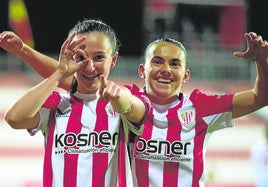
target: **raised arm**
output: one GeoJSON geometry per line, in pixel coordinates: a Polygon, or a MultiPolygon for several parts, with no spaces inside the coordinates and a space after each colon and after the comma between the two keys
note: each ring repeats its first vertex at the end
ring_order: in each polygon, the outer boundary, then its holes
{"type": "MultiPolygon", "coordinates": [[[[35,71],[44,78],[48,77],[57,69],[58,65],[58,61],[52,58],[37,51],[29,46],[23,42],[21,38],[11,31],[5,31],[1,33],[0,34],[0,47],[7,51],[8,52],[16,55],[21,59],[35,71]]],[[[60,83],[59,87],[60,87],[66,90],[70,90],[72,81],[74,76],[70,76],[60,83]]]]}
{"type": "Polygon", "coordinates": [[[70,76],[83,67],[85,63],[89,63],[87,59],[76,63],[73,59],[74,50],[77,43],[78,44],[86,38],[82,37],[74,42],[71,42],[75,35],[75,32],[66,40],[62,46],[60,56],[60,61],[59,65],[54,72],[50,76],[40,83],[28,91],[20,98],[14,103],[14,105],[9,108],[5,115],[5,119],[10,126],[16,129],[30,129],[36,127],[40,119],[39,111],[43,104],[52,92],[54,91],[61,81],[65,80],[65,78],[70,76]]]}
{"type": "Polygon", "coordinates": [[[268,105],[268,94],[267,96],[268,90],[268,45],[267,41],[262,39],[262,37],[253,32],[245,33],[245,36],[247,44],[247,48],[245,52],[238,51],[234,52],[234,56],[242,57],[249,60],[254,61],[256,65],[257,74],[254,86],[251,90],[248,90],[241,92],[236,93],[233,99],[233,117],[236,118],[248,114],[268,105]]]}

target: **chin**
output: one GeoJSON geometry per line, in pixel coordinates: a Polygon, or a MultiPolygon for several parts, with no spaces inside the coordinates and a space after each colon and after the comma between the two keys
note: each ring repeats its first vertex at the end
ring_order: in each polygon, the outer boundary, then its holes
{"type": "Polygon", "coordinates": [[[93,86],[95,85],[90,84],[92,85],[85,86],[81,89],[78,90],[79,92],[89,94],[95,94],[97,91],[99,87],[99,85],[93,86]],[[82,91],[79,91],[80,90],[82,91]]]}

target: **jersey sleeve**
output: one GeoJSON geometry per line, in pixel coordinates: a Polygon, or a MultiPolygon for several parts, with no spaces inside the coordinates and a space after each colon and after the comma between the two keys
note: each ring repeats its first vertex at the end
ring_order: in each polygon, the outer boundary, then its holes
{"type": "Polygon", "coordinates": [[[198,89],[194,90],[190,97],[191,100],[196,110],[196,115],[198,118],[202,118],[208,125],[209,126],[208,131],[210,132],[218,130],[223,128],[230,127],[234,126],[234,122],[232,116],[232,106],[233,94],[216,94],[210,95],[202,92],[198,89]]]}
{"type": "MultiPolygon", "coordinates": [[[[129,136],[130,134],[137,135],[141,135],[142,132],[144,127],[143,123],[144,123],[146,116],[147,115],[145,115],[143,120],[138,124],[134,124],[129,121],[122,115],[121,114],[121,118],[124,125],[123,124],[124,129],[124,133],[125,133],[127,139],[131,138],[129,136]]],[[[125,87],[129,89],[133,95],[137,97],[144,103],[145,107],[145,114],[147,114],[149,110],[150,104],[150,102],[146,94],[140,89],[139,89],[137,85],[133,84],[131,85],[125,85],[125,87]]]]}
{"type": "Polygon", "coordinates": [[[27,130],[29,133],[29,134],[33,136],[34,135],[40,130],[41,130],[43,134],[46,133],[47,129],[48,119],[49,121],[50,110],[46,108],[42,107],[39,111],[40,119],[39,123],[36,128],[31,129],[27,129],[27,130]]]}
{"type": "Polygon", "coordinates": [[[40,120],[36,128],[28,129],[27,130],[30,134],[31,135],[35,135],[40,129],[44,135],[45,132],[46,134],[47,128],[47,124],[49,120],[50,110],[57,107],[61,99],[61,97],[59,93],[54,91],[47,99],[44,103],[40,110],[39,109],[40,120]]]}
{"type": "MultiPolygon", "coordinates": [[[[144,92],[143,90],[139,89],[137,85],[133,84],[131,85],[125,85],[125,87],[126,87],[130,90],[132,94],[138,98],[144,103],[145,107],[145,114],[148,113],[149,109],[151,105],[150,101],[148,97],[144,92]]],[[[143,119],[143,122],[142,120],[141,124],[143,123],[145,119],[143,119]]]]}
{"type": "Polygon", "coordinates": [[[135,135],[141,135],[143,131],[144,127],[144,125],[140,125],[138,129],[137,126],[134,125],[129,121],[122,115],[121,114],[121,118],[123,125],[124,132],[126,140],[128,141],[130,140],[130,136],[131,132],[135,135]]]}
{"type": "Polygon", "coordinates": [[[56,108],[58,105],[61,99],[60,93],[55,91],[48,97],[48,98],[43,105],[43,107],[50,108],[48,109],[56,108]]]}
{"type": "Polygon", "coordinates": [[[197,109],[199,109],[199,111],[198,111],[201,116],[205,116],[209,114],[216,113],[214,114],[227,111],[232,111],[232,101],[234,94],[221,94],[223,95],[217,94],[212,94],[210,95],[200,91],[201,90],[197,89],[193,91],[194,92],[190,95],[190,99],[194,104],[197,109]]]}

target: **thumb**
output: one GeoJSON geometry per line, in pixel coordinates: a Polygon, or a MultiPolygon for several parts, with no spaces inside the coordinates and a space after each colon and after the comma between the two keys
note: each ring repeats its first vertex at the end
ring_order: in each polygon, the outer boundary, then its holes
{"type": "Polygon", "coordinates": [[[237,51],[233,52],[233,55],[239,57],[244,57],[244,55],[245,53],[240,51],[237,51]]]}
{"type": "Polygon", "coordinates": [[[100,78],[100,85],[99,90],[103,91],[106,86],[107,82],[107,79],[103,76],[105,75],[101,75],[100,78]]]}
{"type": "Polygon", "coordinates": [[[100,78],[100,85],[97,92],[97,96],[100,100],[102,98],[104,89],[105,89],[107,83],[107,79],[103,76],[105,75],[101,75],[100,78]]]}

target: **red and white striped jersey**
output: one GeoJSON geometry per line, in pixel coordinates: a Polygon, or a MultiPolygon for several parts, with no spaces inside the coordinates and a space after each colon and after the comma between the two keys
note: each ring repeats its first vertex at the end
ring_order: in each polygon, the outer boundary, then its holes
{"type": "Polygon", "coordinates": [[[41,119],[38,128],[31,131],[33,133],[40,128],[45,136],[45,147],[44,169],[43,178],[43,187],[132,187],[133,185],[129,158],[127,150],[127,142],[123,128],[123,120],[121,120],[120,115],[114,111],[112,106],[109,102],[103,101],[98,101],[95,95],[83,94],[75,93],[74,95],[69,93],[65,94],[61,94],[57,92],[53,92],[44,104],[40,112],[41,119]]]}
{"type": "Polygon", "coordinates": [[[207,95],[196,89],[188,98],[183,95],[181,99],[169,105],[162,106],[152,103],[152,106],[144,123],[144,129],[142,135],[136,137],[134,144],[132,168],[134,179],[134,186],[143,187],[150,187],[148,186],[161,187],[171,186],[174,187],[193,187],[204,186],[204,164],[207,141],[213,131],[227,127],[233,126],[232,113],[231,115],[232,105],[232,101],[233,95],[207,95]]]}

